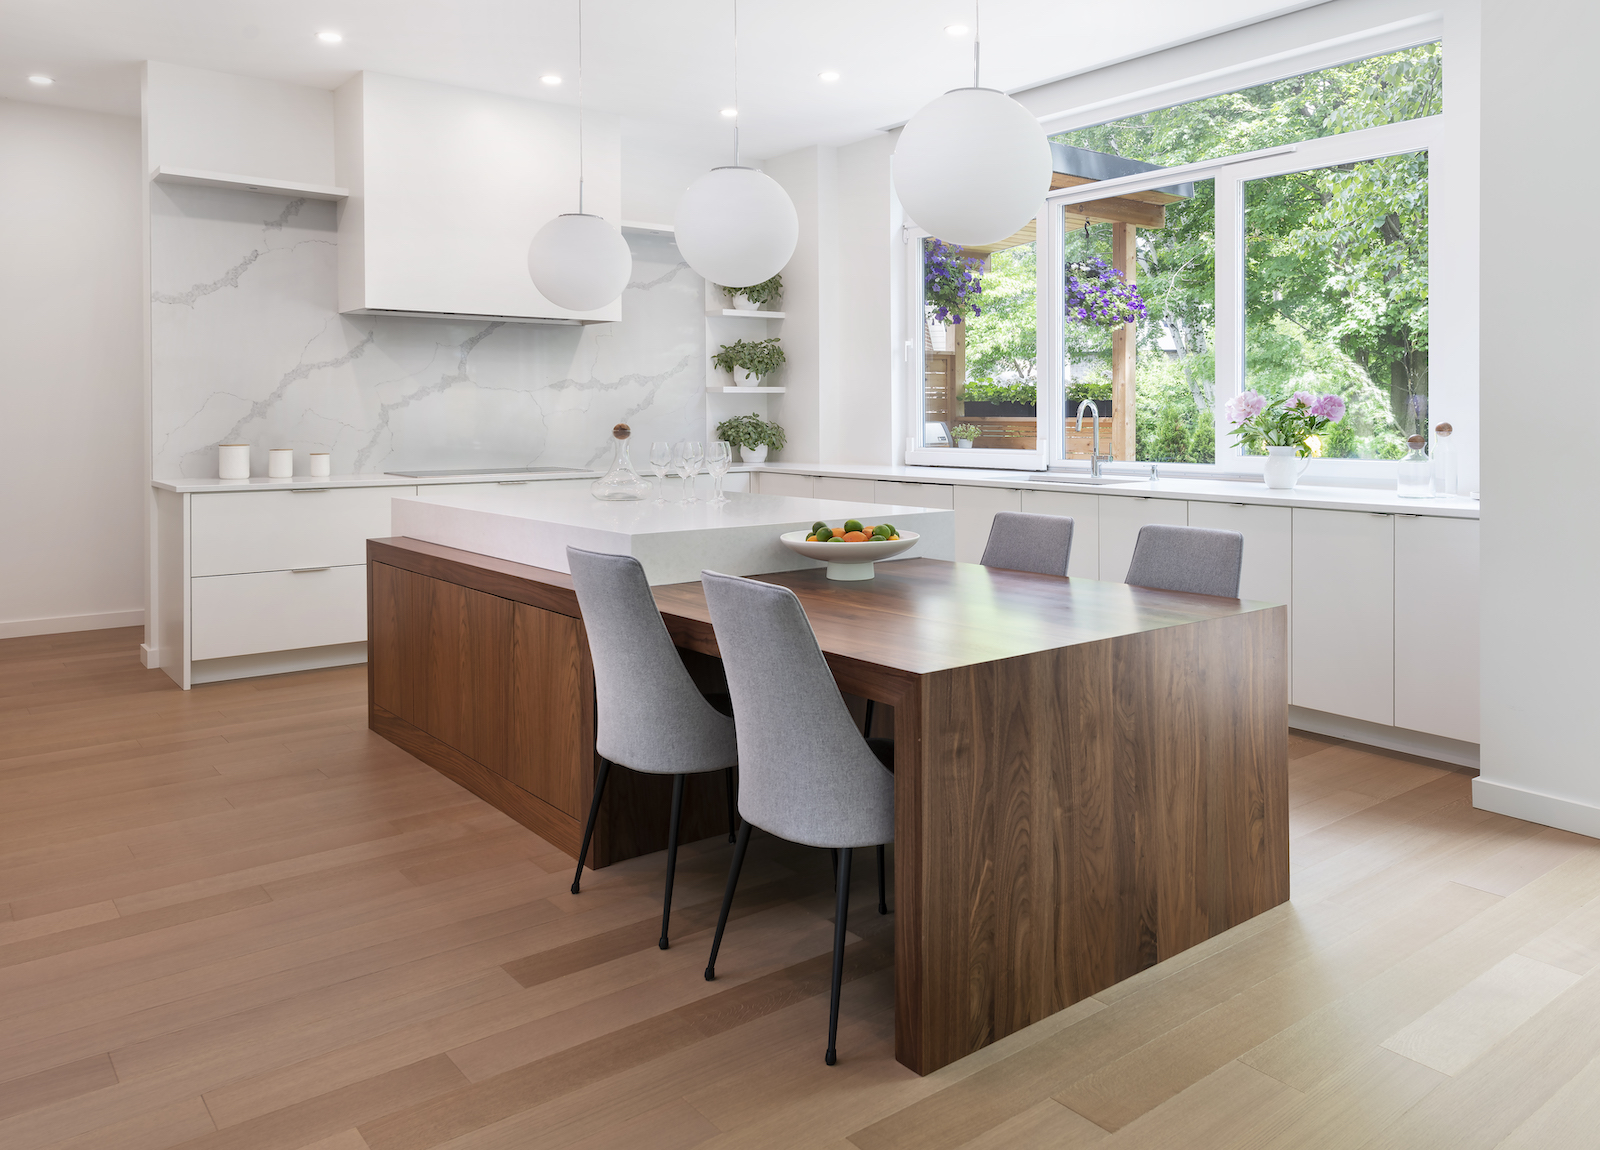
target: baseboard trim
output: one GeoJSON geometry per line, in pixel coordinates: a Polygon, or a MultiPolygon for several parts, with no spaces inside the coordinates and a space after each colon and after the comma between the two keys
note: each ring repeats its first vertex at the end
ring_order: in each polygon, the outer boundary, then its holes
{"type": "Polygon", "coordinates": [[[1291,728],[1436,760],[1454,765],[1476,769],[1480,762],[1479,745],[1401,728],[1379,724],[1291,705],[1288,709],[1291,728]]]}
{"type": "Polygon", "coordinates": [[[148,669],[160,669],[160,657],[159,648],[153,647],[146,643],[140,643],[140,654],[141,664],[148,669]]]}
{"type": "Polygon", "coordinates": [[[45,618],[0,621],[0,638],[14,638],[144,625],[145,615],[143,609],[132,610],[45,618]]]}
{"type": "Polygon", "coordinates": [[[367,644],[362,642],[193,661],[191,665],[191,685],[363,663],[367,661],[367,644]]]}
{"type": "Polygon", "coordinates": [[[1600,839],[1600,807],[1554,796],[1487,779],[1480,776],[1472,781],[1473,804],[1476,808],[1595,838],[1600,839]]]}

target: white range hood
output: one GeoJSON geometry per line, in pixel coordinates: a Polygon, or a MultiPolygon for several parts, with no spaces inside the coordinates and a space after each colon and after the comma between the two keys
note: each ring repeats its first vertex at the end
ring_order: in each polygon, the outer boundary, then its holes
{"type": "MultiPolygon", "coordinates": [[[[338,223],[339,311],[360,314],[395,314],[567,324],[617,321],[622,317],[620,300],[591,312],[576,312],[554,306],[535,289],[526,267],[526,251],[535,232],[554,215],[577,210],[578,136],[576,112],[564,107],[365,71],[334,92],[336,183],[349,190],[338,223]]],[[[585,117],[585,209],[620,224],[620,132],[616,118],[590,112],[585,117]]]]}

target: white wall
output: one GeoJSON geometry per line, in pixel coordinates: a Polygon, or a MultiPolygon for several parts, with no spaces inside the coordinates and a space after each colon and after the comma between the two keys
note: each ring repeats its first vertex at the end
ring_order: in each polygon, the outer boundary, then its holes
{"type": "Polygon", "coordinates": [[[0,426],[5,432],[7,491],[0,513],[0,637],[138,624],[142,621],[141,528],[144,463],[142,442],[139,123],[133,119],[0,99],[0,149],[8,177],[0,186],[0,339],[9,359],[0,382],[0,426]]]}
{"type": "Polygon", "coordinates": [[[148,132],[147,144],[149,166],[190,169],[322,185],[335,184],[333,92],[326,90],[151,61],[146,64],[143,100],[148,132]]]}
{"type": "MultiPolygon", "coordinates": [[[[1600,540],[1593,490],[1593,429],[1600,424],[1600,379],[1584,344],[1600,303],[1595,267],[1600,248],[1583,214],[1544,225],[1514,225],[1492,209],[1483,217],[1481,363],[1490,394],[1528,394],[1532,402],[1497,407],[1495,433],[1483,453],[1481,775],[1474,783],[1474,803],[1479,807],[1600,837],[1600,766],[1594,722],[1600,673],[1593,646],[1600,633],[1600,597],[1596,593],[1600,540]]],[[[1600,158],[1578,126],[1592,122],[1597,107],[1592,74],[1593,45],[1600,36],[1600,8],[1548,0],[1483,0],[1482,198],[1485,205],[1512,203],[1541,157],[1556,167],[1563,187],[1588,188],[1600,180],[1600,158]]]]}

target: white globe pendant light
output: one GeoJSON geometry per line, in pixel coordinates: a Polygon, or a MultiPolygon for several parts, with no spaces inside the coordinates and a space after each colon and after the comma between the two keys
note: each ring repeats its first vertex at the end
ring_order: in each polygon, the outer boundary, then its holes
{"type": "Polygon", "coordinates": [[[737,0],[734,0],[734,165],[715,168],[692,183],[681,198],[674,218],[675,238],[680,252],[693,271],[716,284],[736,288],[757,285],[779,273],[792,257],[798,241],[798,215],[785,189],[761,171],[739,164],[738,118],[737,0]]]}
{"type": "Polygon", "coordinates": [[[527,260],[530,277],[541,295],[557,306],[571,311],[593,311],[609,305],[621,295],[632,273],[631,251],[618,229],[599,216],[583,212],[582,5],[578,2],[579,143],[579,212],[559,215],[541,227],[529,245],[527,260]]]}
{"type": "Polygon", "coordinates": [[[1013,235],[1035,216],[1050,186],[1053,166],[1049,142],[1036,118],[1017,102],[999,91],[978,86],[978,44],[975,32],[973,86],[952,90],[923,107],[903,128],[893,156],[893,183],[905,212],[915,223],[942,240],[964,246],[991,244],[1013,235]]]}

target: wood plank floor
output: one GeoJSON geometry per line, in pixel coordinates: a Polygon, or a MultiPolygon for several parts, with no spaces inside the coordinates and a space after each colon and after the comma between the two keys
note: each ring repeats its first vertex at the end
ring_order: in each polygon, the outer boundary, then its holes
{"type": "Polygon", "coordinates": [[[860,858],[836,1068],[823,1065],[832,911],[827,856],[762,837],[754,842],[714,984],[700,977],[730,848],[717,839],[684,850],[670,951],[657,950],[661,856],[636,859],[593,875],[575,898],[566,856],[365,729],[365,668],[343,668],[178,691],[163,674],[139,668],[134,629],[0,641],[0,1146],[8,1148],[347,1150],[823,1147],[829,1150],[1028,1148],[1580,1147],[1600,1142],[1600,843],[1472,809],[1467,773],[1309,735],[1292,738],[1293,901],[923,1080],[892,1060],[892,919],[876,915],[870,855],[860,858]]]}

